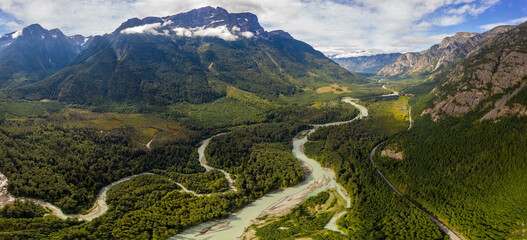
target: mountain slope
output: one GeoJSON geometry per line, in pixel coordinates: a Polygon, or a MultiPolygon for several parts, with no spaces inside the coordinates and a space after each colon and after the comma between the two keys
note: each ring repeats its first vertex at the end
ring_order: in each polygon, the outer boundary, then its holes
{"type": "Polygon", "coordinates": [[[332,58],[335,62],[342,66],[350,71],[360,73],[366,73],[375,74],[385,66],[389,65],[396,61],[401,54],[399,53],[391,53],[389,54],[380,54],[369,56],[364,56],[344,58],[332,58]]]}
{"type": "Polygon", "coordinates": [[[481,34],[477,33],[459,32],[452,36],[444,38],[439,44],[434,45],[427,50],[417,53],[407,53],[401,56],[393,63],[382,68],[378,73],[379,76],[386,77],[397,77],[402,78],[414,76],[427,76],[433,73],[437,72],[451,64],[456,62],[464,58],[480,44],[488,39],[500,34],[510,29],[512,26],[500,26],[481,34]]]}
{"type": "Polygon", "coordinates": [[[414,89],[429,89],[433,87],[432,91],[418,91],[410,100],[415,121],[412,128],[388,140],[386,145],[381,145],[382,152],[392,151],[402,157],[396,159],[387,154],[376,156],[376,163],[394,186],[415,202],[424,207],[467,239],[525,239],[527,230],[525,226],[527,222],[527,177],[527,134],[527,87],[527,23],[512,27],[499,27],[490,32],[470,38],[463,45],[471,44],[471,48],[459,48],[451,53],[459,54],[458,60],[439,70],[426,82],[414,89]],[[470,50],[462,53],[461,49],[470,50]]]}
{"type": "MultiPolygon", "coordinates": [[[[423,114],[431,114],[434,121],[446,116],[460,116],[474,110],[478,110],[483,112],[494,111],[494,113],[484,117],[482,120],[495,118],[500,115],[514,114],[504,108],[508,100],[518,93],[525,94],[521,90],[525,85],[527,73],[527,22],[513,28],[501,34],[495,35],[485,40],[479,45],[449,73],[443,81],[434,91],[433,107],[427,109],[423,114]]],[[[520,104],[515,112],[522,112],[526,107],[520,104]]]]}
{"type": "Polygon", "coordinates": [[[344,69],[307,44],[293,38],[283,31],[266,32],[259,24],[256,16],[249,13],[229,13],[221,8],[206,7],[188,12],[162,18],[150,17],[143,19],[134,18],[125,22],[111,34],[94,39],[90,47],[80,54],[73,64],[54,75],[34,85],[18,89],[18,94],[31,98],[47,98],[82,104],[100,104],[108,102],[128,103],[169,104],[179,102],[202,103],[211,101],[225,95],[226,87],[230,85],[266,97],[294,94],[309,86],[317,87],[334,83],[350,84],[365,79],[344,69]]]}
{"type": "MultiPolygon", "coordinates": [[[[19,84],[25,81],[33,81],[41,79],[66,66],[84,49],[84,45],[76,43],[72,38],[65,36],[59,29],[46,30],[37,24],[33,24],[20,31],[4,35],[0,39],[0,87],[19,84]]],[[[84,37],[77,35],[77,39],[84,41],[84,37]]]]}

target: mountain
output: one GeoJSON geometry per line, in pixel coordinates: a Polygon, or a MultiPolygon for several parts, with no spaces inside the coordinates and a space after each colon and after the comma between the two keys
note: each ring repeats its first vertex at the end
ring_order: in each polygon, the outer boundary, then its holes
{"type": "Polygon", "coordinates": [[[388,54],[380,54],[369,56],[365,56],[342,58],[332,58],[332,60],[350,71],[360,73],[376,74],[380,70],[385,66],[389,65],[396,61],[401,54],[399,53],[392,53],[388,54]]]}
{"type": "Polygon", "coordinates": [[[427,76],[440,70],[451,64],[464,58],[469,53],[474,50],[477,46],[488,39],[507,31],[513,27],[509,26],[500,26],[481,34],[477,33],[461,32],[457,33],[453,36],[444,38],[439,44],[435,44],[427,50],[418,53],[414,52],[403,54],[394,62],[382,68],[377,74],[378,76],[385,77],[412,77],[427,76]]]}
{"type": "Polygon", "coordinates": [[[422,114],[430,114],[435,121],[445,116],[460,116],[474,110],[488,112],[481,120],[495,119],[496,117],[516,114],[526,115],[526,103],[527,92],[524,88],[527,80],[527,22],[515,27],[502,27],[498,29],[509,29],[499,34],[492,34],[483,39],[468,55],[447,74],[445,79],[433,91],[435,96],[432,107],[425,110],[422,114]]]}
{"type": "Polygon", "coordinates": [[[22,30],[4,35],[0,37],[0,87],[19,84],[25,81],[34,81],[45,77],[66,66],[85,48],[85,44],[89,39],[81,36],[67,37],[58,29],[47,30],[36,24],[26,27],[22,30]],[[78,42],[82,39],[82,43],[78,42]]]}
{"type": "Polygon", "coordinates": [[[223,8],[206,7],[171,16],[161,17],[134,18],[125,22],[112,33],[94,38],[89,47],[78,56],[71,65],[42,81],[16,90],[20,95],[33,98],[46,98],[82,104],[101,104],[109,102],[126,103],[169,104],[180,102],[200,103],[209,102],[224,96],[228,85],[266,97],[295,94],[308,87],[317,87],[335,83],[351,83],[365,80],[362,77],[345,70],[306,43],[296,40],[289,34],[283,31],[265,31],[260,25],[256,16],[250,13],[229,13],[223,8]]]}

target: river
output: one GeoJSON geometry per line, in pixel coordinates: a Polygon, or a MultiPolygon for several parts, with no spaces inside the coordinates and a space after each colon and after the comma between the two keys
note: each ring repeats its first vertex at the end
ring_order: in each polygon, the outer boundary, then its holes
{"type": "MultiPolygon", "coordinates": [[[[268,194],[248,205],[239,211],[230,215],[227,219],[216,221],[212,221],[206,222],[186,230],[170,238],[173,240],[196,239],[235,239],[241,236],[246,228],[252,224],[254,220],[263,213],[267,213],[289,209],[303,200],[308,197],[330,188],[336,188],[339,193],[347,202],[348,208],[350,204],[350,199],[343,187],[335,181],[335,174],[333,170],[324,168],[316,161],[307,157],[303,151],[303,147],[307,140],[308,135],[314,132],[321,127],[341,125],[368,116],[368,112],[365,107],[357,103],[357,99],[347,98],[343,98],[342,101],[353,105],[360,111],[359,115],[352,120],[318,125],[313,125],[312,129],[301,132],[298,136],[293,139],[293,146],[292,153],[303,166],[311,169],[311,174],[302,182],[294,186],[287,188],[282,191],[274,192],[268,194]]],[[[333,219],[330,222],[337,220],[333,219]]],[[[328,228],[333,228],[329,225],[328,228]]]]}
{"type": "MultiPolygon", "coordinates": [[[[303,182],[280,191],[270,193],[255,201],[236,213],[230,215],[227,219],[219,221],[210,221],[191,228],[169,239],[234,239],[242,235],[246,227],[250,226],[252,221],[263,213],[269,213],[275,211],[284,211],[298,204],[307,197],[315,195],[320,192],[328,189],[335,188],[340,195],[347,201],[347,207],[350,208],[350,199],[343,187],[336,182],[334,171],[330,169],[323,168],[319,163],[314,160],[309,158],[304,154],[303,149],[309,135],[321,127],[334,126],[348,123],[367,116],[368,112],[365,107],[357,103],[358,99],[347,98],[343,98],[342,101],[355,106],[360,112],[358,116],[351,120],[324,124],[313,125],[312,129],[301,132],[298,136],[293,139],[293,146],[292,153],[304,167],[310,169],[310,173],[303,182]],[[209,230],[204,234],[196,236],[205,229],[209,230]]],[[[63,219],[70,218],[77,218],[89,221],[104,214],[108,209],[106,202],[106,196],[107,190],[116,185],[138,176],[153,173],[143,173],[123,178],[108,185],[103,188],[98,195],[95,203],[88,213],[84,214],[64,214],[60,208],[50,203],[40,199],[24,198],[17,199],[33,201],[51,210],[53,215],[63,219]]],[[[0,173],[0,206],[7,203],[13,202],[15,198],[7,192],[7,179],[4,175],[0,173]]],[[[207,164],[204,152],[208,144],[213,137],[203,141],[202,144],[198,150],[200,163],[208,171],[215,169],[207,164]]],[[[237,190],[233,185],[233,181],[228,173],[223,170],[219,169],[228,180],[231,192],[237,190]]],[[[187,189],[181,184],[177,183],[184,191],[199,196],[201,195],[187,189]]],[[[338,217],[342,216],[344,211],[333,218],[329,223],[334,223],[338,217]]],[[[336,230],[335,224],[327,224],[328,229],[336,230]]],[[[146,145],[149,150],[153,139],[146,145]]]]}
{"type": "Polygon", "coordinates": [[[24,197],[16,198],[10,194],[7,190],[7,186],[8,180],[6,176],[0,173],[0,207],[6,204],[14,202],[15,199],[32,201],[42,206],[50,209],[52,214],[62,219],[71,218],[77,218],[89,221],[104,214],[108,209],[106,202],[106,196],[107,190],[114,186],[118,184],[129,180],[133,178],[138,176],[152,173],[145,172],[145,173],[138,174],[126,177],[114,182],[102,188],[97,196],[96,200],[93,206],[88,213],[84,214],[66,214],[57,206],[43,200],[39,199],[30,198],[24,197]]]}

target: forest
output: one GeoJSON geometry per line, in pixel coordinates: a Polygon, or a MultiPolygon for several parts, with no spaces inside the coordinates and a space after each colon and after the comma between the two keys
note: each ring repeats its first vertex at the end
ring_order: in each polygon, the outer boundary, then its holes
{"type": "Polygon", "coordinates": [[[319,129],[309,137],[310,142],[306,143],[306,154],[325,165],[334,169],[338,181],[352,197],[352,206],[348,213],[337,222],[346,233],[350,239],[444,239],[445,237],[439,228],[433,224],[427,216],[409,203],[402,197],[395,194],[375,171],[369,160],[369,152],[375,145],[393,134],[393,129],[390,129],[390,124],[378,125],[379,121],[387,121],[370,116],[369,118],[344,125],[319,129]]]}
{"type": "Polygon", "coordinates": [[[206,154],[208,162],[211,166],[223,169],[237,177],[236,178],[235,184],[241,194],[248,196],[250,200],[254,200],[273,190],[283,187],[293,186],[303,180],[305,176],[299,163],[291,152],[291,139],[299,132],[307,128],[308,125],[291,122],[283,123],[271,123],[245,127],[235,129],[229,133],[217,137],[213,139],[206,150],[206,154]]]}
{"type": "MultiPolygon", "coordinates": [[[[207,172],[199,164],[197,150],[199,142],[212,132],[225,131],[225,125],[183,124],[183,128],[169,139],[171,129],[156,123],[151,128],[161,131],[152,150],[146,149],[138,139],[146,139],[144,133],[145,125],[157,118],[117,114],[100,113],[70,109],[63,105],[31,116],[31,111],[20,111],[32,105],[20,103],[23,108],[13,109],[11,114],[25,117],[9,118],[0,125],[1,162],[0,167],[9,180],[9,191],[16,196],[23,196],[43,199],[56,205],[67,213],[84,213],[91,207],[96,196],[102,187],[123,177],[144,172],[150,172],[154,174],[140,176],[111,188],[107,194],[108,212],[92,221],[84,222],[71,219],[63,220],[47,215],[47,211],[29,201],[17,202],[2,209],[0,221],[6,223],[0,229],[0,233],[15,239],[27,239],[30,234],[36,239],[120,239],[125,238],[148,239],[164,239],[185,229],[205,221],[222,218],[269,192],[294,185],[303,180],[305,176],[298,162],[291,153],[291,139],[299,132],[310,127],[306,123],[320,123],[352,119],[358,110],[331,98],[307,107],[304,99],[299,105],[280,105],[267,110],[261,123],[245,126],[231,127],[228,133],[213,139],[206,151],[210,164],[231,173],[239,192],[221,194],[229,188],[225,177],[218,171],[207,172]],[[173,181],[177,181],[194,192],[213,195],[200,197],[182,192],[173,181]],[[54,226],[45,225],[52,221],[54,226]],[[23,225],[24,221],[31,224],[23,225]],[[38,174],[31,174],[35,170],[38,174]]],[[[255,101],[255,97],[244,101],[255,101]]]]}
{"type": "Polygon", "coordinates": [[[527,199],[527,182],[525,177],[527,166],[527,137],[525,136],[527,119],[523,117],[502,118],[495,122],[490,121],[478,122],[478,115],[473,114],[460,118],[450,118],[434,123],[427,117],[419,118],[412,131],[402,133],[386,144],[399,145],[405,156],[403,161],[378,156],[378,164],[393,183],[405,194],[453,226],[466,237],[472,239],[524,239],[524,224],[527,220],[527,208],[524,203],[527,199]]]}

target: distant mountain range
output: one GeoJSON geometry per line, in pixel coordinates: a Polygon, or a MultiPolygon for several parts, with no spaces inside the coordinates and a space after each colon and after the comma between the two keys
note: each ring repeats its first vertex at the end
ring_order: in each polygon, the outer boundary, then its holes
{"type": "Polygon", "coordinates": [[[295,94],[307,88],[313,88],[336,83],[348,84],[366,81],[363,77],[347,71],[304,42],[296,40],[289,34],[283,31],[264,31],[253,13],[230,13],[222,8],[205,7],[172,16],[162,17],[133,18],[125,22],[112,33],[90,38],[80,36],[66,37],[58,30],[46,30],[37,25],[32,25],[23,31],[5,35],[6,42],[0,45],[8,45],[1,53],[7,61],[15,62],[16,55],[26,50],[32,54],[25,54],[24,62],[14,63],[11,68],[3,64],[1,81],[6,86],[15,86],[14,95],[31,100],[51,99],[80,104],[127,103],[170,104],[178,102],[203,103],[212,101],[225,95],[227,85],[266,97],[295,94]],[[30,81],[22,81],[22,76],[36,74],[30,81]],[[22,68],[12,70],[16,65],[22,68]]]}
{"type": "Polygon", "coordinates": [[[335,62],[342,66],[350,71],[358,73],[375,74],[384,67],[391,64],[396,61],[398,57],[402,55],[401,53],[391,53],[389,54],[380,54],[369,56],[365,56],[342,58],[332,58],[335,62]]]}
{"type": "Polygon", "coordinates": [[[420,77],[428,75],[442,69],[452,63],[454,63],[465,57],[479,45],[489,39],[505,32],[512,28],[512,26],[500,26],[481,34],[477,33],[460,32],[450,37],[446,37],[439,44],[435,44],[427,50],[420,52],[413,52],[407,53],[401,56],[394,62],[383,67],[377,74],[378,76],[385,77],[420,77]]]}
{"type": "Polygon", "coordinates": [[[469,112],[474,111],[488,112],[481,120],[494,119],[501,116],[527,115],[527,102],[520,101],[527,96],[527,91],[524,87],[527,83],[527,23],[515,26],[499,26],[484,33],[477,33],[461,32],[445,38],[439,43],[422,52],[412,52],[401,54],[383,54],[364,57],[358,57],[333,60],[349,70],[376,74],[376,78],[389,78],[395,80],[400,80],[410,78],[419,78],[434,83],[435,87],[432,92],[434,97],[429,102],[429,107],[421,114],[430,114],[435,121],[448,116],[462,116],[469,112]]]}
{"type": "Polygon", "coordinates": [[[64,35],[60,30],[56,29],[49,30],[43,29],[38,23],[27,27],[22,30],[4,35],[0,37],[0,87],[13,86],[38,80],[48,76],[60,69],[65,67],[82,51],[87,47],[92,38],[78,35],[69,37],[64,35]]]}

